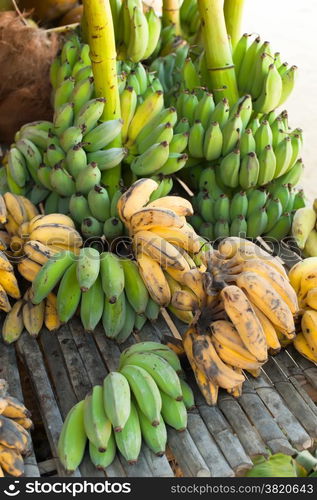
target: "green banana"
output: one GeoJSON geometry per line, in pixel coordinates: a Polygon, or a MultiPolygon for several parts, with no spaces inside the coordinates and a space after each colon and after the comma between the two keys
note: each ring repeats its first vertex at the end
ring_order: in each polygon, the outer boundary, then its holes
{"type": "Polygon", "coordinates": [[[164,420],[168,425],[172,427],[178,431],[182,431],[186,429],[187,425],[187,413],[185,405],[183,401],[176,401],[167,394],[162,391],[161,390],[162,408],[161,413],[164,420]]]}
{"type": "Polygon", "coordinates": [[[109,144],[121,133],[123,123],[121,119],[113,120],[106,121],[102,123],[94,128],[89,132],[85,134],[83,139],[85,143],[84,149],[88,152],[95,152],[106,147],[109,144]]]}
{"type": "Polygon", "coordinates": [[[247,194],[248,202],[247,217],[249,217],[252,213],[257,212],[264,207],[267,201],[267,192],[262,188],[260,189],[254,189],[250,190],[247,194]]]}
{"type": "Polygon", "coordinates": [[[282,79],[277,69],[276,68],[275,64],[271,64],[268,69],[268,72],[265,78],[260,96],[254,101],[253,106],[254,110],[258,113],[268,113],[276,108],[279,104],[281,99],[282,93],[282,79]]]}
{"type": "Polygon", "coordinates": [[[153,322],[157,320],[160,312],[160,306],[156,303],[150,298],[149,297],[148,303],[146,308],[145,313],[146,316],[149,321],[153,322]]]}
{"type": "Polygon", "coordinates": [[[32,302],[35,304],[39,304],[53,289],[60,280],[66,271],[75,261],[75,255],[70,251],[63,251],[50,258],[43,266],[35,278],[32,284],[32,302]]]}
{"type": "Polygon", "coordinates": [[[95,185],[99,185],[101,178],[101,172],[96,162],[91,162],[84,168],[79,172],[76,178],[76,191],[81,193],[87,196],[89,192],[95,185]]]}
{"type": "Polygon", "coordinates": [[[82,294],[80,309],[81,322],[83,326],[86,331],[93,331],[101,319],[102,317],[104,306],[104,296],[102,288],[101,279],[99,275],[97,279],[88,291],[82,294]]]}
{"type": "Polygon", "coordinates": [[[171,122],[166,122],[168,123],[163,123],[157,126],[143,141],[137,142],[138,151],[139,155],[144,153],[154,144],[160,143],[165,141],[169,144],[173,137],[173,128],[171,122]]]}
{"type": "Polygon", "coordinates": [[[91,215],[91,214],[87,199],[82,194],[78,193],[76,193],[71,196],[69,204],[69,209],[71,216],[76,223],[81,224],[83,220],[91,215]]]}
{"type": "Polygon", "coordinates": [[[254,137],[256,145],[256,152],[258,156],[267,145],[273,146],[273,134],[270,126],[267,120],[263,120],[260,126],[257,130],[254,137]]]}
{"type": "Polygon", "coordinates": [[[131,402],[131,411],[128,419],[122,431],[115,434],[115,438],[117,446],[119,450],[129,464],[133,464],[137,462],[139,454],[141,449],[142,439],[141,431],[138,414],[135,406],[133,402],[131,402]]]}
{"type": "Polygon", "coordinates": [[[228,237],[230,235],[230,231],[229,224],[228,220],[224,219],[220,219],[216,221],[214,228],[214,237],[215,239],[228,237]]]}
{"type": "Polygon", "coordinates": [[[267,145],[259,154],[258,158],[259,164],[259,174],[257,182],[259,186],[266,185],[274,179],[276,170],[276,158],[275,154],[271,145],[267,145]]]}
{"type": "Polygon", "coordinates": [[[287,136],[276,146],[275,150],[276,162],[276,166],[275,177],[278,177],[282,175],[287,172],[291,165],[292,156],[293,154],[291,137],[287,136]]]}
{"type": "Polygon", "coordinates": [[[51,169],[50,176],[50,182],[53,189],[55,191],[61,196],[69,197],[73,195],[76,190],[76,186],[74,181],[65,168],[63,168],[63,162],[57,164],[51,169]]]}
{"type": "Polygon", "coordinates": [[[99,274],[100,266],[100,256],[99,252],[95,249],[90,247],[81,248],[77,261],[76,274],[78,283],[80,288],[83,292],[87,292],[93,285],[97,279],[99,274]]]}
{"type": "Polygon", "coordinates": [[[182,390],[184,404],[187,410],[191,410],[195,407],[195,403],[193,391],[187,382],[181,378],[180,377],[180,382],[182,390]]]}
{"type": "Polygon", "coordinates": [[[61,433],[58,442],[58,455],[61,462],[67,472],[74,472],[80,464],[83,458],[85,450],[87,439],[84,426],[84,401],[80,401],[70,410],[63,425],[61,433]]]}
{"type": "Polygon", "coordinates": [[[215,222],[214,211],[214,207],[215,201],[210,195],[208,192],[202,193],[204,195],[203,196],[199,204],[199,210],[202,217],[204,221],[212,223],[215,222]]]}
{"type": "Polygon", "coordinates": [[[287,236],[289,233],[291,229],[292,223],[292,218],[291,214],[286,212],[282,214],[282,215],[270,231],[268,231],[265,235],[265,237],[270,238],[272,238],[276,240],[280,240],[287,236]]]}
{"type": "Polygon", "coordinates": [[[211,115],[210,120],[212,122],[217,122],[222,130],[223,127],[229,118],[229,110],[230,112],[229,104],[228,100],[225,98],[220,101],[219,101],[211,115]]]}
{"type": "Polygon", "coordinates": [[[141,314],[145,312],[147,305],[149,297],[147,290],[143,281],[139,273],[138,268],[135,262],[127,259],[122,259],[121,261],[123,268],[124,272],[125,286],[125,291],[128,300],[134,309],[137,314],[141,314]]]}
{"type": "Polygon", "coordinates": [[[204,138],[204,142],[203,147],[204,157],[209,161],[215,160],[220,157],[223,147],[223,137],[220,126],[218,122],[211,122],[205,133],[204,138]]]}
{"type": "Polygon", "coordinates": [[[106,239],[111,241],[117,238],[123,234],[124,228],[123,224],[119,218],[115,217],[111,217],[105,221],[103,227],[103,233],[106,239]]]}
{"type": "Polygon", "coordinates": [[[155,455],[160,456],[164,456],[165,452],[167,440],[167,432],[165,424],[161,415],[160,418],[159,424],[155,427],[152,426],[149,421],[140,409],[138,407],[138,413],[142,436],[147,445],[155,455]]]}
{"type": "Polygon", "coordinates": [[[97,448],[89,441],[89,455],[92,462],[98,470],[105,470],[109,466],[110,466],[114,459],[116,455],[116,444],[113,432],[112,432],[109,439],[107,449],[105,452],[99,452],[97,448]]]}
{"type": "Polygon", "coordinates": [[[125,426],[130,414],[131,404],[131,396],[129,383],[125,377],[120,372],[110,372],[104,380],[103,385],[104,407],[107,417],[111,422],[115,433],[120,433],[125,426]]]}
{"type": "Polygon", "coordinates": [[[238,215],[231,220],[230,231],[230,236],[237,236],[241,238],[245,238],[247,233],[247,222],[244,215],[238,215]]]}
{"type": "Polygon", "coordinates": [[[244,216],[245,217],[247,213],[248,207],[248,199],[246,194],[244,191],[240,191],[235,194],[231,200],[230,205],[230,220],[232,220],[240,215],[244,216]]]}
{"type": "Polygon", "coordinates": [[[94,90],[94,77],[89,77],[76,82],[76,83],[69,100],[69,102],[72,102],[74,106],[74,116],[76,117],[85,104],[90,100],[93,94],[94,90]]]}
{"type": "Polygon", "coordinates": [[[100,272],[102,283],[103,290],[107,299],[111,303],[115,303],[124,290],[125,283],[125,279],[124,272],[121,259],[120,259],[114,254],[110,252],[105,252],[100,255],[100,272]]]}
{"type": "Polygon", "coordinates": [[[71,102],[71,95],[74,89],[74,84],[75,80],[71,77],[66,77],[68,78],[64,79],[56,89],[54,96],[54,100],[53,107],[54,105],[54,110],[58,110],[58,108],[67,102],[71,102]]]}
{"type": "Polygon", "coordinates": [[[239,183],[243,189],[248,189],[252,187],[256,186],[259,174],[259,163],[256,154],[251,152],[242,159],[239,174],[239,183]]]}
{"type": "Polygon", "coordinates": [[[239,142],[239,146],[241,157],[243,157],[249,153],[251,152],[255,152],[256,148],[256,145],[254,137],[251,129],[249,128],[248,128],[241,134],[239,142]]]}
{"type": "Polygon", "coordinates": [[[111,338],[115,338],[123,328],[125,322],[126,308],[126,297],[124,292],[122,292],[114,303],[110,303],[108,298],[105,299],[104,308],[102,319],[103,326],[107,337],[111,338]]]}
{"type": "Polygon", "coordinates": [[[132,345],[125,349],[121,354],[119,367],[123,366],[126,362],[130,356],[136,353],[154,352],[157,355],[165,359],[172,367],[178,373],[182,372],[182,368],[180,364],[178,356],[166,345],[151,341],[147,341],[145,342],[139,342],[132,345]]]}
{"type": "Polygon", "coordinates": [[[102,171],[110,169],[118,165],[124,158],[127,154],[128,149],[120,147],[116,148],[105,149],[107,150],[101,150],[93,152],[87,154],[87,158],[88,162],[97,162],[98,168],[102,171]]]}
{"type": "Polygon", "coordinates": [[[140,331],[141,331],[147,320],[147,318],[145,314],[136,314],[135,317],[134,330],[136,333],[140,331]]]}
{"type": "Polygon", "coordinates": [[[188,147],[190,155],[195,158],[203,158],[204,154],[203,148],[204,144],[204,139],[205,131],[203,126],[200,120],[195,120],[195,121],[190,130],[189,134],[188,147]]]}
{"type": "Polygon", "coordinates": [[[81,290],[76,276],[77,262],[74,262],[65,272],[62,278],[58,289],[57,296],[57,310],[60,321],[64,322],[68,322],[75,314],[81,299],[81,290]]]}
{"type": "Polygon", "coordinates": [[[102,115],[104,108],[105,98],[96,98],[90,100],[84,104],[75,117],[74,124],[79,127],[84,126],[87,134],[95,127],[102,115]]]}
{"type": "Polygon", "coordinates": [[[86,153],[81,144],[77,144],[70,149],[69,150],[66,155],[66,167],[68,171],[75,180],[81,171],[87,167],[87,157],[86,153]]]}
{"type": "Polygon", "coordinates": [[[231,118],[230,117],[223,127],[222,130],[223,139],[222,156],[225,156],[234,150],[238,143],[243,127],[242,121],[239,113],[238,113],[231,118]]]}
{"type": "Polygon", "coordinates": [[[248,215],[247,222],[247,237],[250,238],[255,238],[259,236],[265,231],[268,221],[268,216],[265,207],[264,207],[255,212],[253,212],[248,215]]]}
{"type": "Polygon", "coordinates": [[[108,447],[108,443],[112,432],[112,425],[109,419],[107,418],[104,407],[103,392],[103,386],[97,385],[93,387],[91,394],[86,396],[84,403],[84,425],[86,434],[89,440],[97,449],[101,453],[106,451],[108,447]]]}
{"type": "Polygon", "coordinates": [[[134,310],[128,301],[126,301],[126,312],[124,324],[118,335],[116,337],[116,342],[119,344],[124,343],[132,333],[134,328],[136,314],[134,310]]]}
{"type": "Polygon", "coordinates": [[[168,159],[169,153],[169,145],[167,141],[163,141],[162,143],[158,143],[151,146],[146,152],[139,156],[132,162],[131,167],[132,171],[137,175],[149,175],[156,172],[165,164],[168,159]]]}
{"type": "Polygon", "coordinates": [[[214,217],[216,221],[220,219],[229,221],[230,215],[230,202],[229,198],[226,194],[223,194],[215,201],[214,206],[214,217]]]}
{"type": "Polygon", "coordinates": [[[107,191],[103,186],[96,185],[88,192],[88,203],[89,209],[94,217],[102,222],[106,221],[110,216],[110,201],[109,196],[107,191]]]}
{"type": "MultiPolygon", "coordinates": [[[[236,149],[224,157],[221,161],[219,168],[220,178],[224,185],[229,187],[234,188],[238,187],[240,181],[241,186],[246,189],[244,180],[245,174],[241,180],[240,155],[240,149],[236,149]]],[[[251,153],[242,159],[242,164],[248,159],[250,154],[251,155],[255,153],[251,153]]]]}
{"type": "Polygon", "coordinates": [[[295,83],[297,75],[297,70],[299,69],[295,66],[293,66],[287,70],[281,77],[282,81],[282,90],[280,99],[278,105],[281,106],[287,99],[293,90],[295,83]]]}
{"type": "Polygon", "coordinates": [[[23,188],[27,182],[28,178],[28,171],[26,167],[26,163],[23,155],[17,147],[11,147],[9,151],[7,169],[10,173],[10,175],[14,182],[21,188],[23,188]]]}

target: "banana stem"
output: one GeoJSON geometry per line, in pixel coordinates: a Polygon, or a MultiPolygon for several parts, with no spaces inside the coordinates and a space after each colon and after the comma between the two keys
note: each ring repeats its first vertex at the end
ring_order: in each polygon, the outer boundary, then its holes
{"type": "Polygon", "coordinates": [[[180,4],[179,0],[163,0],[162,13],[163,27],[168,26],[172,24],[175,28],[175,35],[181,35],[180,14],[180,4]]]}
{"type": "Polygon", "coordinates": [[[224,11],[226,26],[228,34],[231,38],[232,48],[234,49],[241,35],[241,26],[243,13],[244,3],[245,0],[224,0],[224,11]]]}
{"type": "Polygon", "coordinates": [[[231,106],[237,101],[239,97],[235,73],[230,46],[227,33],[223,9],[223,0],[199,0],[198,4],[202,21],[202,30],[207,66],[209,77],[209,88],[214,91],[214,96],[216,103],[224,98],[228,99],[231,106]]]}
{"type": "MultiPolygon", "coordinates": [[[[90,55],[94,79],[96,97],[104,97],[106,100],[103,114],[101,118],[103,121],[121,118],[120,102],[116,66],[116,50],[113,21],[109,0],[84,0],[84,14],[87,27],[90,50],[90,55]]],[[[111,198],[119,186],[121,175],[121,167],[120,165],[107,171],[103,172],[102,181],[107,187],[111,198]]],[[[121,138],[120,134],[109,147],[121,147],[121,138]]]]}

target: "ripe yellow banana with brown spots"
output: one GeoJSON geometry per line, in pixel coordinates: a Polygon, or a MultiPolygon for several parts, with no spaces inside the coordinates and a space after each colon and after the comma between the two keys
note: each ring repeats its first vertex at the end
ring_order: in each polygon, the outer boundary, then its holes
{"type": "Polygon", "coordinates": [[[130,223],[131,231],[134,233],[145,230],[150,230],[156,227],[170,227],[181,228],[184,226],[184,222],[176,213],[171,210],[159,207],[151,208],[146,207],[136,212],[131,218],[130,223]]]}
{"type": "Polygon", "coordinates": [[[46,298],[45,303],[44,321],[46,328],[50,331],[57,330],[60,326],[61,323],[58,316],[57,309],[57,299],[56,295],[51,292],[46,298]]]}
{"type": "Polygon", "coordinates": [[[313,355],[317,357],[317,311],[311,310],[306,310],[303,315],[301,322],[302,332],[309,347],[312,351],[313,355]]]}
{"type": "Polygon", "coordinates": [[[41,269],[42,266],[36,262],[28,258],[23,258],[18,264],[18,270],[21,275],[28,281],[33,282],[38,273],[41,269]]]}
{"type": "Polygon", "coordinates": [[[156,190],[159,186],[157,182],[149,178],[142,178],[133,183],[131,187],[120,197],[118,202],[117,207],[120,219],[126,224],[128,224],[133,214],[144,207],[148,202],[152,193],[156,190]]]}
{"type": "Polygon", "coordinates": [[[20,453],[14,449],[10,449],[0,443],[0,465],[1,469],[11,476],[18,477],[22,476],[24,473],[24,462],[22,457],[20,453]]]}
{"type": "Polygon", "coordinates": [[[8,295],[16,299],[19,299],[21,295],[20,293],[19,286],[13,271],[9,271],[1,270],[0,273],[0,283],[8,295]]]}
{"type": "Polygon", "coordinates": [[[189,270],[189,266],[185,259],[175,247],[165,240],[157,235],[149,231],[140,231],[134,235],[134,244],[136,253],[144,253],[160,263],[163,268],[170,267],[183,271],[185,270],[189,270]]]}
{"type": "Polygon", "coordinates": [[[152,299],[158,304],[163,307],[165,307],[170,303],[171,299],[171,294],[169,286],[165,276],[161,267],[157,262],[150,257],[145,254],[139,254],[137,257],[137,261],[140,273],[145,284],[152,299]]]}
{"type": "Polygon", "coordinates": [[[156,207],[161,208],[165,208],[174,211],[177,215],[182,216],[188,216],[193,215],[193,208],[190,202],[184,198],[177,196],[164,196],[166,197],[159,198],[152,202],[147,205],[147,208],[152,208],[156,207]]]}
{"type": "Polygon", "coordinates": [[[252,303],[252,306],[260,322],[265,335],[267,345],[270,354],[276,354],[281,350],[281,346],[276,330],[274,326],[268,317],[264,313],[263,315],[262,311],[252,303]]]}
{"type": "Polygon", "coordinates": [[[293,342],[293,344],[297,351],[303,356],[309,360],[315,363],[317,363],[317,355],[311,349],[303,333],[298,333],[295,338],[293,342]]]}
{"type": "Polygon", "coordinates": [[[163,224],[151,228],[151,231],[172,244],[176,245],[191,253],[198,253],[201,247],[201,243],[198,235],[191,229],[187,225],[183,225],[183,227],[163,227],[163,224]]]}

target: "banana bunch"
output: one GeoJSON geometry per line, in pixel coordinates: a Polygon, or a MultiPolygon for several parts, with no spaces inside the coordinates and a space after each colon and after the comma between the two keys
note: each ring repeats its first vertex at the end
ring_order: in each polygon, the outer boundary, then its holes
{"type": "Polygon", "coordinates": [[[81,464],[88,439],[90,459],[97,468],[103,470],[111,464],[115,457],[117,448],[130,465],[136,463],[141,449],[142,438],[148,447],[158,456],[164,456],[167,440],[166,424],[180,431],[187,427],[187,410],[194,407],[194,400],[191,388],[178,374],[183,372],[177,355],[168,347],[156,342],[144,342],[135,344],[123,351],[120,360],[119,370],[110,372],[104,380],[103,386],[95,386],[85,399],[74,406],[66,417],[58,443],[58,452],[60,460],[67,471],[74,471],[81,464]]]}
{"type": "Polygon", "coordinates": [[[274,111],[260,119],[253,117],[252,112],[255,108],[250,95],[243,96],[233,107],[229,108],[227,100],[223,99],[215,106],[212,94],[200,90],[197,97],[195,90],[185,90],[179,93],[176,104],[178,122],[175,127],[176,134],[181,130],[189,133],[187,154],[191,165],[198,165],[207,160],[216,166],[217,182],[229,190],[240,189],[246,190],[254,187],[266,185],[275,179],[286,179],[285,183],[297,184],[302,171],[302,162],[300,158],[302,149],[302,129],[291,130],[288,123],[288,116],[286,110],[277,115],[274,111]]]}
{"type": "Polygon", "coordinates": [[[118,201],[119,216],[128,229],[133,243],[133,248],[140,274],[153,301],[162,307],[168,307],[178,317],[188,323],[193,319],[192,312],[204,306],[207,297],[202,285],[202,274],[195,262],[206,242],[196,234],[192,227],[186,221],[186,217],[193,214],[193,210],[189,200],[176,196],[165,196],[150,202],[151,194],[158,188],[154,180],[145,178],[137,180],[118,201]]]}
{"type": "Polygon", "coordinates": [[[317,362],[317,257],[313,256],[299,262],[292,267],[289,272],[289,276],[290,282],[297,294],[302,315],[301,317],[300,330],[293,342],[295,348],[306,358],[315,363],[317,362]]]}
{"type": "Polygon", "coordinates": [[[30,413],[22,403],[7,393],[7,384],[5,380],[0,379],[0,477],[8,476],[21,477],[24,473],[24,463],[23,456],[29,453],[31,445],[31,439],[28,430],[32,429],[33,425],[30,417],[30,413]]]}
{"type": "Polygon", "coordinates": [[[148,59],[156,53],[160,44],[161,26],[161,19],[155,12],[153,8],[144,8],[142,0],[115,0],[110,2],[113,16],[115,36],[118,49],[118,58],[125,60],[127,59],[133,62],[137,62],[148,59]]]}
{"type": "Polygon", "coordinates": [[[201,26],[201,21],[200,14],[198,9],[197,0],[183,0],[180,10],[180,17],[181,27],[183,32],[187,39],[193,43],[193,41],[197,41],[200,32],[201,26]]]}
{"type": "Polygon", "coordinates": [[[312,208],[308,207],[302,207],[295,213],[292,226],[292,234],[298,246],[303,252],[306,257],[313,257],[317,256],[317,200],[315,200],[312,208]]]}
{"type": "MultiPolygon", "coordinates": [[[[93,247],[86,247],[79,250],[77,255],[69,250],[50,256],[43,265],[33,281],[30,299],[34,307],[40,307],[45,300],[47,306],[49,302],[52,309],[55,305],[56,319],[59,323],[68,322],[76,313],[79,308],[82,325],[86,331],[93,331],[101,320],[107,336],[119,343],[124,342],[132,332],[140,330],[147,320],[154,321],[158,318],[161,306],[150,298],[137,264],[132,260],[121,258],[110,252],[101,253],[93,247]],[[52,304],[53,291],[56,287],[56,299],[52,304]]],[[[51,309],[49,318],[53,323],[53,310],[51,309]]]]}
{"type": "Polygon", "coordinates": [[[283,266],[273,257],[250,241],[236,237],[230,237],[221,241],[217,251],[212,251],[204,255],[206,270],[202,276],[203,287],[208,297],[205,307],[200,310],[194,321],[183,337],[183,345],[199,386],[208,404],[216,404],[219,387],[224,388],[235,397],[240,395],[244,378],[243,369],[255,376],[259,375],[261,366],[266,362],[268,353],[275,354],[285,345],[295,338],[294,315],[298,314],[298,302],[296,293],[292,287],[283,266]]]}
{"type": "Polygon", "coordinates": [[[268,184],[264,187],[238,191],[230,191],[222,183],[218,183],[216,168],[208,167],[202,170],[199,180],[199,191],[193,200],[196,214],[189,219],[195,230],[203,237],[212,240],[229,236],[237,236],[255,238],[261,235],[277,240],[281,240],[290,233],[293,218],[296,211],[305,207],[305,198],[303,190],[299,190],[292,187],[298,179],[293,177],[291,172],[268,184]]]}

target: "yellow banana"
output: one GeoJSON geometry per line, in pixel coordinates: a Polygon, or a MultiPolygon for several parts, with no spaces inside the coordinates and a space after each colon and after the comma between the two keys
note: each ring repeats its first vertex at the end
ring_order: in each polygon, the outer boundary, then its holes
{"type": "Polygon", "coordinates": [[[19,198],[24,207],[26,214],[27,220],[29,221],[39,214],[38,210],[34,204],[27,198],[23,196],[20,196],[19,198]]]}
{"type": "Polygon", "coordinates": [[[120,219],[127,224],[130,220],[133,214],[137,211],[144,207],[148,202],[152,193],[158,188],[158,183],[152,179],[148,178],[144,178],[136,181],[132,185],[125,193],[123,193],[118,202],[117,207],[120,219]]]}
{"type": "Polygon", "coordinates": [[[199,301],[197,297],[194,293],[189,290],[185,290],[183,289],[181,290],[175,291],[172,296],[172,298],[171,302],[172,306],[180,310],[185,311],[197,311],[199,308],[199,301]]]}
{"type": "Polygon", "coordinates": [[[21,417],[13,419],[26,430],[32,430],[33,428],[33,423],[31,419],[27,417],[21,417]]]}
{"type": "MultiPolygon", "coordinates": [[[[252,259],[245,262],[242,266],[243,272],[253,272],[262,277],[266,279],[271,286],[281,297],[288,306],[294,315],[298,310],[298,302],[296,293],[292,287],[287,279],[264,261],[256,259],[252,259]]],[[[317,283],[317,269],[316,271],[316,285],[317,283]]]]}
{"type": "Polygon", "coordinates": [[[181,321],[185,323],[186,324],[191,324],[193,320],[194,317],[191,311],[182,311],[176,308],[171,305],[169,305],[168,308],[169,311],[181,321]]]}
{"type": "Polygon", "coordinates": [[[317,310],[317,287],[309,290],[306,296],[305,303],[311,308],[315,310],[317,310]]]}
{"type": "Polygon", "coordinates": [[[140,273],[145,284],[152,299],[162,307],[166,307],[170,302],[171,298],[171,294],[169,286],[165,276],[159,264],[154,260],[150,257],[145,254],[139,254],[137,257],[137,261],[140,273]]]}
{"type": "MultiPolygon", "coordinates": [[[[166,267],[164,270],[172,279],[180,284],[182,284],[183,280],[183,276],[184,272],[186,272],[190,270],[190,268],[189,268],[185,270],[180,270],[170,267],[166,267]]],[[[179,289],[182,289],[181,285],[180,287],[179,285],[179,289]]]]}
{"type": "Polygon", "coordinates": [[[37,241],[31,240],[24,244],[24,251],[28,258],[39,264],[43,265],[51,257],[55,254],[59,252],[59,250],[54,250],[46,245],[37,241]]]}
{"type": "Polygon", "coordinates": [[[315,363],[317,363],[317,355],[311,349],[303,333],[298,333],[295,338],[293,342],[293,344],[297,351],[303,356],[309,360],[315,363]]]}
{"type": "Polygon", "coordinates": [[[13,305],[10,311],[6,316],[3,325],[2,331],[2,335],[4,342],[9,344],[16,341],[22,333],[24,325],[22,315],[22,308],[24,304],[24,300],[20,299],[13,305]]]}
{"type": "Polygon", "coordinates": [[[24,325],[29,334],[34,337],[38,336],[42,328],[44,322],[44,318],[45,302],[43,301],[36,305],[33,305],[31,301],[27,300],[23,307],[22,314],[23,312],[23,319],[24,325]]]}
{"type": "Polygon", "coordinates": [[[9,272],[13,271],[13,267],[12,265],[6,256],[4,252],[0,251],[0,271],[5,271],[9,272]]]}
{"type": "Polygon", "coordinates": [[[82,239],[79,233],[72,227],[56,223],[47,223],[49,224],[42,225],[34,229],[30,234],[30,239],[39,241],[47,245],[57,245],[61,244],[70,247],[70,246],[81,247],[83,243],[82,239]]]}
{"type": "Polygon", "coordinates": [[[20,453],[14,449],[10,449],[0,444],[0,465],[3,470],[10,475],[16,477],[21,477],[24,473],[24,462],[22,457],[20,453]]]}
{"type": "Polygon", "coordinates": [[[254,378],[258,378],[256,377],[260,376],[261,372],[261,368],[260,368],[253,370],[249,369],[247,370],[254,378]]]}
{"type": "Polygon", "coordinates": [[[0,283],[8,295],[12,297],[12,298],[19,299],[21,296],[19,288],[18,283],[15,276],[13,271],[7,271],[1,270],[0,273],[0,283]]]}
{"type": "Polygon", "coordinates": [[[29,438],[27,431],[13,420],[6,417],[0,414],[0,444],[10,449],[14,449],[20,453],[24,455],[27,451],[30,443],[29,438]]]}
{"type": "Polygon", "coordinates": [[[182,216],[188,216],[193,215],[193,208],[190,202],[182,197],[176,196],[164,196],[166,197],[159,198],[152,202],[147,205],[147,208],[163,208],[168,209],[174,211],[177,215],[182,216]]]}
{"type": "Polygon", "coordinates": [[[191,253],[197,253],[200,251],[201,245],[199,237],[192,229],[185,225],[180,228],[176,227],[163,227],[163,225],[159,225],[151,228],[151,231],[169,242],[178,246],[191,253]]]}
{"type": "Polygon", "coordinates": [[[164,103],[164,95],[162,91],[158,90],[147,97],[137,108],[133,118],[130,123],[128,131],[128,140],[127,147],[131,146],[135,141],[138,135],[147,123],[153,118],[162,110],[164,103]]]}
{"type": "Polygon", "coordinates": [[[7,210],[6,206],[5,201],[2,195],[0,193],[0,224],[5,224],[7,220],[7,210]]]}
{"type": "Polygon", "coordinates": [[[27,239],[29,236],[29,221],[25,222],[21,225],[19,227],[17,233],[18,236],[23,240],[27,239]]]}
{"type": "Polygon", "coordinates": [[[58,316],[57,309],[57,298],[55,294],[51,293],[50,292],[46,298],[45,307],[44,317],[44,321],[46,328],[50,331],[57,330],[60,326],[61,323],[58,316]]]}
{"type": "Polygon", "coordinates": [[[16,221],[11,213],[8,213],[7,216],[7,221],[4,226],[5,226],[6,231],[11,235],[16,234],[18,233],[19,225],[16,221]]]}
{"type": "Polygon", "coordinates": [[[80,249],[79,247],[71,246],[60,244],[55,243],[53,244],[48,244],[47,246],[50,250],[51,251],[55,253],[59,253],[59,252],[68,250],[72,252],[76,255],[79,255],[80,251],[80,249]]]}
{"type": "Polygon", "coordinates": [[[189,270],[189,266],[184,258],[176,248],[168,242],[162,238],[149,231],[140,231],[134,235],[134,243],[137,253],[144,253],[156,260],[163,268],[170,267],[181,270],[189,270]]]}
{"type": "Polygon", "coordinates": [[[263,315],[262,311],[252,303],[252,306],[260,322],[265,335],[267,346],[269,350],[270,354],[275,354],[279,352],[281,348],[281,346],[276,330],[274,326],[268,317],[264,313],[263,315]]]}
{"type": "Polygon", "coordinates": [[[195,376],[196,382],[208,405],[212,406],[216,405],[218,397],[218,393],[219,387],[217,383],[212,381],[208,379],[204,371],[200,370],[197,365],[193,355],[193,345],[194,339],[197,334],[195,328],[191,327],[184,333],[183,339],[183,344],[185,352],[192,369],[195,376]]]}
{"type": "Polygon", "coordinates": [[[24,222],[28,220],[26,211],[22,202],[20,198],[20,196],[13,194],[9,192],[6,192],[3,196],[8,211],[12,216],[17,224],[20,225],[24,222]]]}
{"type": "Polygon", "coordinates": [[[304,260],[297,263],[290,269],[288,277],[296,293],[298,294],[300,290],[301,282],[302,277],[304,273],[314,272],[317,267],[317,257],[309,257],[304,260]]]}
{"type": "Polygon", "coordinates": [[[247,350],[233,324],[228,321],[222,320],[218,320],[210,324],[211,332],[211,340],[219,356],[222,360],[224,362],[242,369],[254,369],[258,368],[259,364],[258,360],[247,350]]]}
{"type": "MultiPolygon", "coordinates": [[[[6,292],[2,285],[0,283],[0,310],[2,310],[6,312],[8,312],[11,310],[11,306],[6,292]]],[[[1,269],[0,272],[1,274],[1,269]]]]}
{"type": "Polygon", "coordinates": [[[182,284],[185,285],[194,292],[194,293],[199,299],[200,307],[204,307],[206,300],[206,295],[203,284],[203,276],[198,268],[195,268],[183,273],[182,278],[182,284]]]}
{"type": "Polygon", "coordinates": [[[237,285],[246,293],[249,299],[253,303],[266,315],[277,328],[289,338],[293,338],[295,330],[294,319],[292,314],[288,306],[280,296],[270,285],[265,279],[255,273],[247,272],[243,272],[238,277],[236,281],[237,285]]]}
{"type": "Polygon", "coordinates": [[[303,315],[301,322],[302,332],[308,345],[313,353],[314,356],[317,356],[317,311],[311,310],[306,310],[303,315]]]}
{"type": "Polygon", "coordinates": [[[304,305],[307,294],[310,290],[316,287],[317,287],[317,267],[313,270],[305,271],[303,272],[300,284],[300,289],[298,295],[299,302],[301,306],[304,305]]]}
{"type": "Polygon", "coordinates": [[[242,290],[242,289],[237,286],[231,285],[232,286],[227,286],[221,291],[220,295],[223,302],[225,311],[236,328],[245,346],[255,357],[259,362],[265,362],[267,358],[267,349],[265,335],[261,325],[254,311],[250,302],[242,290]]]}
{"type": "Polygon", "coordinates": [[[75,228],[75,226],[73,220],[68,216],[63,214],[53,213],[54,214],[50,214],[39,217],[34,218],[30,221],[29,226],[30,232],[34,231],[35,229],[44,225],[51,224],[59,224],[73,228],[75,228]]]}
{"type": "Polygon", "coordinates": [[[33,282],[33,281],[38,273],[41,269],[42,266],[36,262],[28,258],[24,258],[19,262],[17,267],[20,274],[28,281],[33,282]]]}
{"type": "Polygon", "coordinates": [[[181,228],[184,226],[184,222],[176,213],[171,210],[157,207],[153,208],[146,207],[136,212],[131,218],[130,221],[130,226],[133,233],[144,230],[150,230],[156,226],[163,227],[170,227],[181,228]]]}
{"type": "Polygon", "coordinates": [[[6,396],[5,400],[7,404],[5,409],[3,413],[2,414],[7,417],[13,419],[24,418],[28,418],[30,417],[30,413],[23,403],[21,403],[18,399],[11,396],[6,396]]]}
{"type": "Polygon", "coordinates": [[[7,231],[0,230],[0,251],[5,250],[9,247],[10,243],[10,240],[11,238],[7,231]]]}

